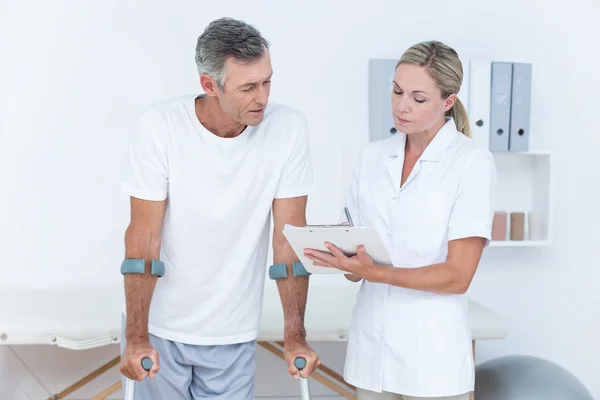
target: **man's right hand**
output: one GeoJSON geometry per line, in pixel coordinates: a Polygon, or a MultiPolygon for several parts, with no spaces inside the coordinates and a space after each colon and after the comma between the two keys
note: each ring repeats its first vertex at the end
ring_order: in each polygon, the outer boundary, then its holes
{"type": "Polygon", "coordinates": [[[158,352],[154,349],[150,343],[146,341],[131,342],[127,341],[125,349],[121,357],[120,368],[120,372],[129,379],[140,381],[149,376],[153,380],[160,368],[158,352]],[[148,371],[144,370],[141,363],[142,359],[146,357],[152,360],[153,364],[152,368],[148,371]]]}

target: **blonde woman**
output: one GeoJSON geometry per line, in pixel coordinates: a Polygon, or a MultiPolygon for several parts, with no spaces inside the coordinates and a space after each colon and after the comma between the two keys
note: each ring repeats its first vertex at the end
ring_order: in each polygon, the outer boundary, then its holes
{"type": "Polygon", "coordinates": [[[371,226],[378,231],[388,249],[393,265],[376,265],[361,246],[354,257],[347,257],[331,243],[326,243],[331,253],[307,249],[306,254],[316,265],[337,268],[346,272],[346,277],[354,282],[362,281],[352,319],[344,375],[346,380],[357,387],[358,400],[385,399],[467,399],[474,388],[474,364],[468,320],[468,300],[465,294],[470,285],[484,248],[489,243],[494,210],[496,172],[492,154],[486,149],[478,148],[471,139],[467,114],[457,95],[463,79],[462,64],[456,52],[441,42],[429,41],[414,45],[405,52],[397,64],[393,82],[392,105],[397,135],[389,139],[370,143],[357,158],[347,204],[355,226],[371,226]]]}

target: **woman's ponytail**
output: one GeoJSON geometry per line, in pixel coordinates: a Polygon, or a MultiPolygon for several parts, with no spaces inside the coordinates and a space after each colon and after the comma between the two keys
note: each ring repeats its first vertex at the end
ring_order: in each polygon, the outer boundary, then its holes
{"type": "Polygon", "coordinates": [[[461,101],[457,98],[455,103],[448,113],[453,119],[456,125],[458,131],[462,132],[466,137],[471,137],[471,133],[469,120],[467,112],[464,106],[461,101]]]}

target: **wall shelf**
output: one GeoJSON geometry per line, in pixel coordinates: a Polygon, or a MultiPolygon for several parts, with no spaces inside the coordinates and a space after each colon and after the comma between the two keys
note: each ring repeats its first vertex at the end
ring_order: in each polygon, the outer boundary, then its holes
{"type": "Polygon", "coordinates": [[[507,233],[505,241],[493,241],[490,245],[494,247],[538,247],[550,245],[552,236],[552,220],[551,216],[552,204],[552,160],[551,153],[545,150],[532,148],[529,152],[493,152],[495,160],[498,178],[498,184],[496,196],[496,211],[507,211],[507,233]],[[510,212],[525,212],[525,241],[510,241],[510,212]],[[529,225],[529,213],[534,213],[538,218],[540,226],[536,235],[529,225]]]}

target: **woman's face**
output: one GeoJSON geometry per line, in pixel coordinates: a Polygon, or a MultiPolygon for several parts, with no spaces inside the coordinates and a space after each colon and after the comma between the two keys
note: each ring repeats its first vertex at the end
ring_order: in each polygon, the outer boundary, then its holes
{"type": "Polygon", "coordinates": [[[396,70],[394,78],[392,96],[392,106],[395,128],[399,131],[409,135],[429,131],[443,120],[446,111],[450,109],[455,102],[456,95],[454,94],[443,100],[441,91],[424,67],[412,64],[402,63],[396,70]]]}

